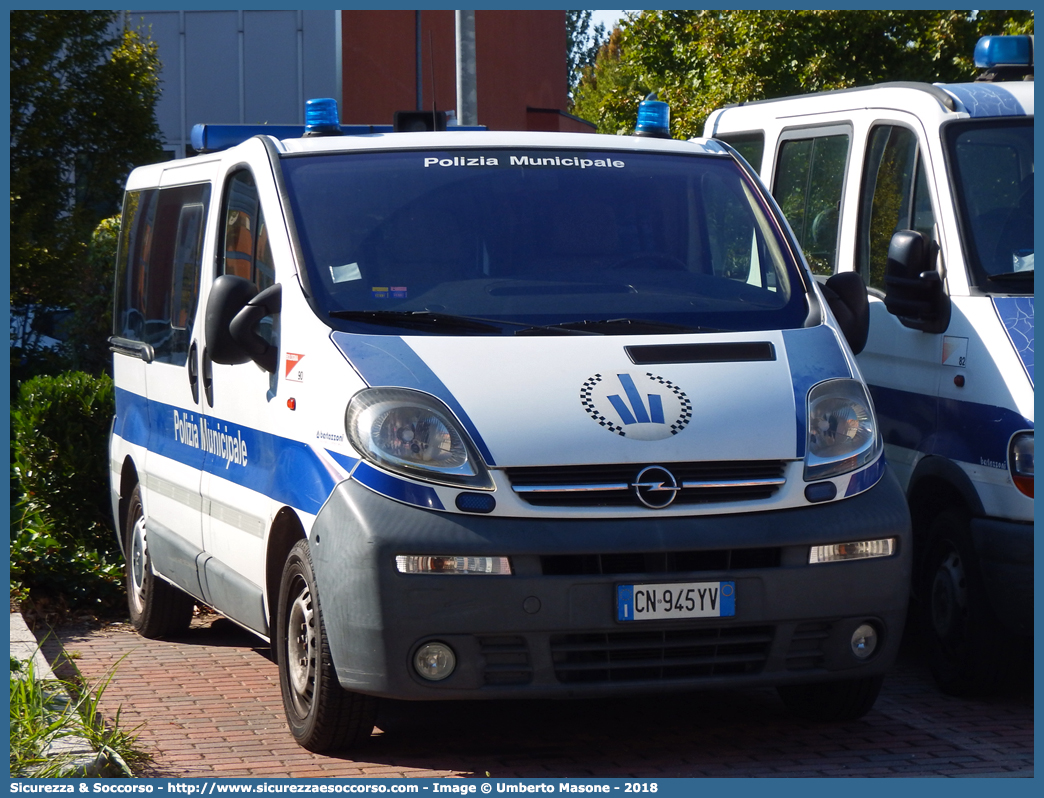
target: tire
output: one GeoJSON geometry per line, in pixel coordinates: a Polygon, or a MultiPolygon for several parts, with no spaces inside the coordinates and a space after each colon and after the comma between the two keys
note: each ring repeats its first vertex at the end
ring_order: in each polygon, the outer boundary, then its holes
{"type": "Polygon", "coordinates": [[[344,690],[339,684],[331,657],[313,572],[307,541],[301,540],[292,548],[284,567],[279,590],[276,633],[273,643],[279,668],[281,692],[288,725],[297,743],[306,749],[318,753],[345,749],[365,741],[371,736],[377,713],[377,700],[373,697],[344,690]]]}
{"type": "Polygon", "coordinates": [[[875,676],[849,680],[797,685],[782,685],[777,687],[777,692],[790,713],[804,719],[823,722],[833,722],[859,719],[873,708],[882,687],[884,676],[875,676]]]}
{"type": "Polygon", "coordinates": [[[135,630],[144,637],[152,639],[167,637],[184,632],[189,626],[192,616],[195,599],[154,574],[148,552],[144,513],[140,493],[140,486],[135,486],[128,503],[124,529],[124,549],[126,561],[126,586],[130,619],[135,630]]]}
{"type": "Polygon", "coordinates": [[[961,512],[950,510],[938,515],[930,528],[925,557],[918,577],[919,617],[929,667],[940,690],[951,695],[965,695],[993,692],[1002,682],[1012,648],[1012,639],[1004,630],[991,608],[971,538],[968,516],[961,512]]]}

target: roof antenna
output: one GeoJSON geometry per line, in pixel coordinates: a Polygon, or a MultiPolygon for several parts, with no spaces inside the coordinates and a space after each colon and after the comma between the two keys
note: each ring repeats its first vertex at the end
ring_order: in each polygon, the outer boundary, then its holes
{"type": "Polygon", "coordinates": [[[435,79],[434,62],[434,50],[432,42],[432,33],[429,28],[429,55],[432,89],[432,123],[434,128],[437,106],[436,102],[437,98],[435,79]]]}

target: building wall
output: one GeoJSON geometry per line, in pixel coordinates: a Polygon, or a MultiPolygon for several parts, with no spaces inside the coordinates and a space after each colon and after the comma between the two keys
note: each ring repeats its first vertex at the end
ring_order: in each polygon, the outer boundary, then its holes
{"type": "MultiPolygon", "coordinates": [[[[456,51],[454,11],[427,10],[420,12],[419,49],[416,11],[346,11],[341,12],[342,50],[343,122],[357,124],[389,124],[396,110],[456,110],[456,51]],[[421,97],[418,105],[418,56],[420,61],[421,97]]],[[[567,77],[565,11],[481,11],[475,11],[477,106],[478,123],[494,130],[594,130],[592,126],[561,113],[567,106],[567,77]],[[528,109],[541,109],[535,116],[528,109]]]]}
{"type": "MultiPolygon", "coordinates": [[[[351,124],[391,124],[395,111],[418,108],[416,11],[165,11],[126,11],[125,24],[147,29],[158,46],[162,82],[156,117],[171,157],[187,155],[192,126],[199,123],[303,124],[304,100],[316,97],[338,97],[342,121],[351,124]]],[[[478,122],[496,130],[593,130],[593,126],[562,113],[567,105],[565,11],[476,11],[478,122]]],[[[454,12],[450,10],[421,11],[421,100],[423,108],[456,109],[456,57],[454,12]]]]}
{"type": "Polygon", "coordinates": [[[491,129],[528,130],[526,108],[563,109],[567,107],[567,72],[565,11],[477,11],[475,16],[477,63],[478,123],[488,125],[491,129]]]}
{"type": "Polygon", "coordinates": [[[157,118],[168,151],[175,157],[185,156],[192,126],[198,123],[246,123],[303,124],[304,100],[314,97],[340,97],[338,32],[340,16],[334,11],[128,11],[124,24],[146,28],[157,45],[161,65],[161,96],[157,106],[157,118]]]}
{"type": "MultiPolygon", "coordinates": [[[[342,97],[341,120],[347,124],[392,124],[394,111],[418,109],[417,76],[417,28],[415,11],[347,11],[341,11],[342,53],[342,97]]],[[[455,42],[454,11],[421,11],[420,56],[422,83],[422,109],[431,109],[434,102],[438,110],[455,109],[455,42]]]]}

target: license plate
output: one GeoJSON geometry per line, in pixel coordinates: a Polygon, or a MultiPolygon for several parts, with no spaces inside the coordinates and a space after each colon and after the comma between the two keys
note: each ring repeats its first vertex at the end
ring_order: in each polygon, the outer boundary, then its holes
{"type": "Polygon", "coordinates": [[[731,581],[717,582],[704,582],[619,585],[617,589],[617,619],[624,622],[650,620],[726,617],[735,616],[735,584],[731,581]]]}

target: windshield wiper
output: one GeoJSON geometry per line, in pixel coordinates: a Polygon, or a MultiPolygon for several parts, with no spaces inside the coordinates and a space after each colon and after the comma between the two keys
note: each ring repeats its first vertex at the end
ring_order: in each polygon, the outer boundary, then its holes
{"type": "Polygon", "coordinates": [[[450,333],[460,332],[503,333],[503,328],[499,322],[458,315],[422,310],[413,311],[333,310],[328,314],[334,318],[385,326],[394,326],[450,333]]]}
{"type": "Polygon", "coordinates": [[[594,334],[607,334],[611,335],[628,334],[663,333],[720,332],[717,329],[640,319],[618,318],[617,319],[583,320],[537,327],[531,327],[517,331],[515,335],[532,335],[561,330],[594,334]]]}
{"type": "Polygon", "coordinates": [[[503,333],[505,327],[521,327],[515,334],[595,335],[602,333],[581,329],[573,329],[565,325],[534,326],[527,323],[467,316],[425,310],[407,311],[376,311],[332,310],[329,315],[335,318],[387,326],[397,326],[430,330],[438,332],[478,332],[503,333]]]}
{"type": "Polygon", "coordinates": [[[1012,282],[1027,279],[1033,279],[1033,269],[1028,270],[1007,272],[998,274],[993,274],[987,276],[990,281],[1003,282],[1012,282]]]}
{"type": "Polygon", "coordinates": [[[374,310],[332,310],[328,314],[334,318],[385,326],[393,326],[447,333],[471,332],[482,333],[503,333],[505,327],[520,327],[514,335],[589,335],[663,333],[716,332],[720,330],[669,323],[627,318],[574,321],[548,325],[531,325],[520,322],[490,319],[423,310],[408,311],[374,310]]]}

